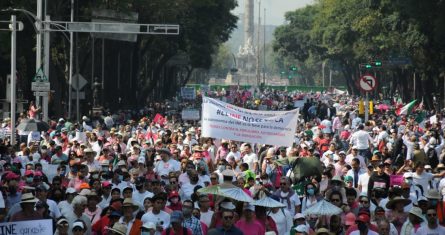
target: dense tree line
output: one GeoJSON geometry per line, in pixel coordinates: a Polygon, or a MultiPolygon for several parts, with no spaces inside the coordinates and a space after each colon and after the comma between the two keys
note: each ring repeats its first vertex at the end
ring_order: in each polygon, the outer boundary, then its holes
{"type": "Polygon", "coordinates": [[[321,84],[321,70],[323,61],[327,68],[337,71],[350,93],[359,94],[356,83],[361,74],[368,73],[375,74],[379,81],[379,88],[375,95],[385,92],[388,97],[398,94],[406,101],[413,99],[424,99],[427,105],[433,106],[433,93],[439,100],[444,100],[445,58],[445,33],[444,29],[445,17],[445,1],[439,0],[424,1],[408,0],[318,0],[315,4],[287,13],[286,18],[289,23],[276,29],[275,34],[274,51],[280,55],[276,61],[284,67],[290,64],[298,64],[304,79],[300,82],[304,84],[321,84]],[[360,64],[368,63],[374,61],[380,61],[384,64],[380,67],[374,66],[370,69],[360,68],[360,64]],[[410,61],[409,64],[392,63],[396,58],[410,61]]]}
{"type": "MultiPolygon", "coordinates": [[[[212,54],[217,51],[220,44],[228,40],[231,32],[236,26],[237,17],[230,12],[238,5],[236,0],[215,1],[209,0],[101,0],[95,1],[75,0],[75,21],[83,22],[92,20],[92,11],[96,9],[105,9],[117,11],[123,13],[138,13],[138,23],[180,24],[180,35],[150,35],[138,36],[135,43],[121,41],[94,39],[90,33],[78,33],[77,40],[79,72],[91,83],[94,77],[101,77],[102,46],[104,47],[105,81],[105,90],[102,95],[104,105],[112,108],[124,105],[135,107],[149,100],[159,100],[174,96],[177,88],[185,84],[193,73],[194,69],[201,68],[208,69],[212,63],[212,54]],[[118,62],[120,66],[118,71],[118,62]]],[[[59,116],[67,108],[64,104],[68,100],[69,42],[66,35],[59,33],[51,33],[51,50],[50,73],[51,88],[55,91],[52,98],[52,113],[59,116]]],[[[16,13],[19,20],[24,22],[25,30],[18,33],[17,68],[20,79],[18,87],[23,91],[25,98],[33,98],[30,89],[31,80],[35,73],[35,32],[30,19],[22,13],[16,13]]],[[[47,12],[53,21],[70,21],[70,0],[57,1],[53,0],[47,0],[47,12]]],[[[10,68],[10,40],[8,32],[1,32],[0,37],[0,70],[1,84],[4,84],[6,75],[10,68]]],[[[15,8],[21,8],[36,13],[36,1],[22,0],[0,1],[0,9],[15,8]]],[[[85,112],[91,104],[91,86],[87,86],[87,100],[83,103],[85,112]]],[[[0,20],[9,20],[11,12],[0,12],[0,20]]]]}

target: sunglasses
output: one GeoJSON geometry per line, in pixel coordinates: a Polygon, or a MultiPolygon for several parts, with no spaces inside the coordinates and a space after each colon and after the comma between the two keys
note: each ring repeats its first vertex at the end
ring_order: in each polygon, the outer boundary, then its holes
{"type": "Polygon", "coordinates": [[[226,220],[231,220],[235,217],[231,216],[224,216],[223,218],[226,220]]]}
{"type": "Polygon", "coordinates": [[[438,215],[435,213],[427,213],[427,216],[430,217],[435,217],[438,215]]]}
{"type": "Polygon", "coordinates": [[[365,200],[360,200],[360,203],[369,203],[369,201],[365,200]]]}
{"type": "Polygon", "coordinates": [[[212,180],[217,180],[217,178],[213,177],[209,178],[212,180]]]}
{"type": "Polygon", "coordinates": [[[340,202],[340,199],[331,199],[331,202],[340,202]]]}

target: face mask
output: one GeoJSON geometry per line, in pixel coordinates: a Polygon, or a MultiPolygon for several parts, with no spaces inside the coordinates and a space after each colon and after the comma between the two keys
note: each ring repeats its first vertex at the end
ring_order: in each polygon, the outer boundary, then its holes
{"type": "Polygon", "coordinates": [[[365,223],[358,223],[358,229],[361,231],[366,231],[367,227],[365,223]]]}
{"type": "Polygon", "coordinates": [[[191,214],[192,212],[193,211],[189,208],[183,208],[182,211],[185,216],[187,216],[191,214]]]}
{"type": "Polygon", "coordinates": [[[27,177],[26,180],[27,183],[32,183],[33,181],[33,177],[27,177]]]}
{"type": "Polygon", "coordinates": [[[123,175],[119,175],[118,177],[119,181],[123,181],[123,175]]]}
{"type": "Polygon", "coordinates": [[[310,196],[313,196],[315,192],[314,189],[310,188],[312,189],[308,189],[307,192],[310,196]]]}
{"type": "Polygon", "coordinates": [[[175,204],[178,203],[179,199],[180,198],[175,197],[170,199],[171,203],[175,204]]]}

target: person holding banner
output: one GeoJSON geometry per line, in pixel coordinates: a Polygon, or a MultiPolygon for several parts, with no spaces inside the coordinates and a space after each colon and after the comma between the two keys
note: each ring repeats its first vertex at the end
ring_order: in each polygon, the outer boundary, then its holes
{"type": "Polygon", "coordinates": [[[20,205],[22,210],[12,215],[10,219],[9,218],[9,222],[23,221],[30,220],[36,220],[43,219],[42,215],[38,212],[34,210],[34,205],[39,201],[31,194],[33,193],[24,193],[26,194],[22,194],[20,205]]]}

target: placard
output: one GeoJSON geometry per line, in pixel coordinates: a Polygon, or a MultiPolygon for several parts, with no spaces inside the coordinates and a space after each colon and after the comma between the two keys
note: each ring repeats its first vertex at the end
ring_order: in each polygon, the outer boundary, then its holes
{"type": "Polygon", "coordinates": [[[181,116],[182,120],[200,120],[200,114],[199,110],[195,109],[189,109],[185,110],[182,110],[181,116]]]}
{"type": "Polygon", "coordinates": [[[28,235],[32,234],[47,235],[53,235],[53,225],[52,220],[48,219],[44,219],[46,220],[33,220],[14,222],[0,223],[0,235],[28,235]]]}
{"type": "Polygon", "coordinates": [[[181,90],[181,96],[183,99],[190,100],[194,100],[196,97],[196,92],[194,87],[182,87],[181,90]]]}

